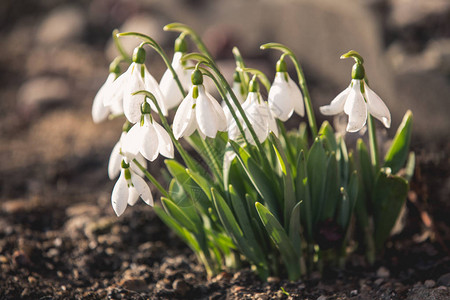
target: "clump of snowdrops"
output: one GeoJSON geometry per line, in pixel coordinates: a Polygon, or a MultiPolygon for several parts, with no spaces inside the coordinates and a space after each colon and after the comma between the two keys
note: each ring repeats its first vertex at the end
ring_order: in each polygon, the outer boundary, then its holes
{"type": "Polygon", "coordinates": [[[157,214],[195,253],[210,277],[225,269],[234,270],[248,264],[263,280],[269,276],[281,276],[294,280],[326,265],[344,266],[347,255],[357,247],[366,253],[368,261],[373,263],[377,251],[381,250],[397,220],[406,199],[408,184],[414,169],[414,153],[408,153],[413,115],[407,112],[384,158],[380,158],[375,131],[375,118],[389,129],[391,121],[390,112],[378,95],[370,89],[365,72],[363,58],[353,50],[340,57],[354,59],[350,85],[327,105],[319,108],[323,115],[334,115],[344,112],[348,117],[347,132],[357,132],[368,125],[368,145],[360,138],[355,149],[348,149],[344,137],[337,134],[327,120],[318,128],[302,68],[294,53],[284,45],[273,43],[263,44],[260,49],[281,51],[273,84],[261,71],[247,67],[237,48],[232,49],[237,64],[232,84],[228,82],[199,36],[186,25],[174,23],[165,26],[164,30],[180,32],[171,63],[161,47],[150,37],[136,32],[112,33],[120,54],[111,64],[109,76],[95,98],[92,113],[95,123],[113,117],[123,117],[125,121],[122,133],[110,156],[108,174],[111,179],[118,178],[111,195],[112,207],[118,216],[140,199],[153,208],[157,214]],[[158,84],[144,63],[147,50],[158,52],[168,68],[158,84]],[[167,178],[147,172],[147,164],[160,156],[166,157],[167,178]],[[131,56],[123,50],[119,38],[124,36],[134,36],[142,41],[131,56]],[[306,119],[297,129],[287,130],[283,124],[295,113],[306,119]],[[203,84],[205,76],[211,79],[221,99],[222,105],[203,84]],[[160,192],[161,204],[155,203],[146,179],[160,192]],[[292,63],[297,73],[298,85],[287,72],[287,62],[292,63]],[[199,52],[188,52],[187,38],[192,40],[199,52]],[[260,94],[261,85],[268,92],[267,100],[260,94]],[[173,120],[169,120],[168,113],[175,110],[173,120]],[[193,150],[186,151],[186,141],[193,150]],[[175,159],[175,148],[181,160],[175,159]]]}

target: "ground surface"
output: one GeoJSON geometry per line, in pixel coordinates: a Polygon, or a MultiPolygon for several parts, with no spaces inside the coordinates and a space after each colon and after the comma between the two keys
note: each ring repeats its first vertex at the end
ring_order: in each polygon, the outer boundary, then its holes
{"type": "MultiPolygon", "coordinates": [[[[313,274],[310,279],[292,283],[272,277],[267,283],[260,281],[248,268],[236,273],[225,272],[209,280],[189,249],[159,221],[152,209],[142,203],[127,210],[121,218],[115,217],[109,198],[114,182],[109,181],[106,174],[108,155],[120,132],[121,120],[98,125],[92,123],[90,113],[91,100],[107,74],[104,46],[111,27],[124,21],[125,15],[138,8],[131,5],[111,8],[112,13],[102,19],[100,13],[109,6],[108,1],[81,1],[81,8],[67,7],[52,14],[47,12],[65,1],[24,1],[27,5],[19,9],[13,6],[14,1],[5,1],[1,7],[2,49],[0,60],[0,299],[226,299],[407,299],[450,299],[450,240],[449,163],[450,143],[447,139],[423,144],[419,135],[413,142],[413,149],[417,154],[417,167],[407,204],[408,212],[404,231],[390,240],[384,254],[380,255],[374,266],[367,266],[361,256],[354,255],[344,270],[327,270],[323,275],[313,274]]],[[[158,161],[150,166],[151,174],[158,174],[162,163],[158,161]]],[[[313,95],[318,93],[312,79],[311,90],[313,95]]]]}

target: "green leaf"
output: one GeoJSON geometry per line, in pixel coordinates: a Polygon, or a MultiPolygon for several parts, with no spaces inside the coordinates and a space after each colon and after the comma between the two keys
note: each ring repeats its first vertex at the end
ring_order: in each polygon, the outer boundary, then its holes
{"type": "Polygon", "coordinates": [[[165,209],[171,217],[188,230],[194,233],[194,234],[198,234],[197,226],[194,223],[176,204],[169,199],[164,197],[161,197],[161,201],[165,209]]]}
{"type": "Polygon", "coordinates": [[[396,174],[403,166],[407,158],[410,144],[412,128],[412,113],[409,109],[405,115],[400,125],[394,138],[391,146],[386,155],[384,159],[384,167],[390,167],[393,174],[396,174]]]}
{"type": "Polygon", "coordinates": [[[370,156],[368,152],[367,148],[362,139],[358,139],[356,149],[358,154],[359,166],[359,173],[361,177],[364,188],[364,196],[369,203],[371,203],[371,195],[375,178],[373,166],[372,167],[370,156]]]}
{"type": "Polygon", "coordinates": [[[271,210],[278,216],[280,215],[279,211],[279,207],[277,197],[275,192],[278,188],[279,182],[275,182],[268,177],[260,167],[258,163],[242,148],[236,143],[232,141],[229,142],[238,154],[238,160],[241,164],[247,175],[254,187],[271,210]]]}
{"type": "Polygon", "coordinates": [[[415,154],[414,152],[410,152],[408,158],[405,169],[405,174],[403,177],[409,182],[412,178],[414,174],[415,166],[415,154]]]}
{"type": "Polygon", "coordinates": [[[330,155],[328,159],[326,172],[325,187],[323,202],[320,209],[320,216],[319,221],[333,218],[335,214],[336,207],[338,203],[339,197],[339,183],[340,179],[338,175],[337,161],[335,155],[330,155]]]}
{"type": "Polygon", "coordinates": [[[295,189],[297,202],[301,203],[300,213],[302,222],[304,222],[306,230],[308,240],[311,241],[312,239],[312,229],[313,225],[312,223],[311,202],[309,186],[307,174],[306,159],[303,150],[301,150],[297,162],[297,176],[295,179],[295,189]]]}
{"type": "Polygon", "coordinates": [[[253,263],[262,267],[266,267],[268,264],[264,261],[260,261],[264,258],[258,257],[255,253],[255,249],[251,247],[244,235],[240,227],[231,210],[221,195],[215,191],[212,187],[211,191],[213,198],[214,204],[219,215],[221,222],[228,233],[240,251],[253,263]]]}
{"type": "Polygon", "coordinates": [[[375,183],[372,196],[374,203],[374,212],[375,244],[378,249],[382,247],[385,241],[389,236],[392,229],[398,217],[402,207],[404,205],[408,190],[408,183],[404,178],[393,175],[388,175],[384,170],[380,171],[375,183]]]}
{"type": "Polygon", "coordinates": [[[300,265],[299,263],[300,259],[297,254],[288,236],[281,225],[269,210],[265,206],[258,202],[255,205],[261,219],[270,237],[280,252],[280,253],[288,272],[288,276],[290,280],[294,281],[299,279],[301,275],[300,265]]]}
{"type": "Polygon", "coordinates": [[[190,233],[184,228],[180,225],[171,217],[160,207],[156,204],[153,208],[156,213],[160,219],[180,237],[193,251],[197,253],[197,252],[201,251],[199,246],[197,242],[193,237],[191,233],[190,233]]]}
{"type": "Polygon", "coordinates": [[[308,180],[310,189],[311,201],[311,210],[313,218],[313,224],[317,223],[321,212],[320,210],[324,195],[326,174],[327,162],[327,156],[325,152],[321,138],[316,138],[309,152],[307,160],[307,168],[308,180]]]}
{"type": "Polygon", "coordinates": [[[330,152],[336,152],[338,147],[338,146],[334,132],[332,126],[330,125],[328,121],[324,121],[319,131],[319,135],[324,137],[324,143],[325,149],[326,149],[330,152]]]}
{"type": "Polygon", "coordinates": [[[301,228],[300,211],[300,207],[301,203],[299,201],[292,211],[292,212],[290,220],[289,233],[289,237],[295,250],[298,257],[301,257],[301,228]]]}
{"type": "Polygon", "coordinates": [[[284,183],[284,223],[286,230],[289,227],[291,214],[294,208],[297,203],[294,190],[293,179],[292,174],[292,170],[288,162],[287,157],[282,147],[279,139],[271,132],[271,138],[273,142],[273,148],[275,149],[280,165],[284,165],[283,177],[284,183]]]}

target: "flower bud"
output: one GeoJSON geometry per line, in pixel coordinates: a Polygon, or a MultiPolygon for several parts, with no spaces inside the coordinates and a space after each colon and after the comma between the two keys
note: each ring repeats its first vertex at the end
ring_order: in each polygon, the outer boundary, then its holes
{"type": "Polygon", "coordinates": [[[141,112],[144,116],[144,114],[149,114],[151,113],[151,109],[150,105],[146,100],[141,106],[141,112]]]}
{"type": "Polygon", "coordinates": [[[136,47],[134,50],[132,58],[133,62],[140,64],[143,64],[145,61],[146,52],[145,51],[142,47],[136,47]]]}
{"type": "Polygon", "coordinates": [[[119,63],[115,60],[112,62],[111,63],[109,67],[109,72],[112,73],[117,74],[115,75],[120,75],[120,68],[119,63]]]}
{"type": "Polygon", "coordinates": [[[195,85],[201,85],[203,82],[203,76],[200,70],[196,69],[192,72],[191,78],[192,84],[195,85]]]}
{"type": "Polygon", "coordinates": [[[365,70],[362,64],[360,63],[355,63],[352,68],[352,79],[361,80],[363,80],[365,76],[365,70]]]}

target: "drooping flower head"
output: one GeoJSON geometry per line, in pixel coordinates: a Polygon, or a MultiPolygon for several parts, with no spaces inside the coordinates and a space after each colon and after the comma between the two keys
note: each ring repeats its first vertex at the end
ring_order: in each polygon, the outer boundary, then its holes
{"type": "MultiPolygon", "coordinates": [[[[181,62],[181,58],[183,54],[187,52],[187,44],[184,37],[184,33],[175,41],[174,54],[172,64],[171,64],[174,70],[177,75],[184,90],[188,90],[188,89],[191,84],[190,73],[185,67],[193,66],[191,62],[181,62]]],[[[178,85],[173,76],[173,74],[168,68],[163,75],[159,84],[160,88],[165,100],[165,105],[168,110],[177,106],[182,100],[183,96],[178,85]]]]}
{"type": "Polygon", "coordinates": [[[121,163],[121,173],[113,189],[111,197],[111,202],[114,210],[117,216],[119,216],[123,214],[128,204],[132,206],[138,201],[139,197],[148,205],[153,206],[153,199],[150,188],[143,178],[137,175],[133,172],[127,159],[125,158],[121,163]]]}
{"type": "Polygon", "coordinates": [[[348,87],[334,98],[329,105],[320,107],[321,113],[325,115],[333,115],[338,114],[344,111],[348,116],[349,120],[346,130],[349,132],[356,132],[363,128],[366,123],[368,113],[383,123],[385,127],[390,128],[391,116],[389,110],[385,104],[377,94],[371,90],[365,81],[365,71],[363,65],[363,60],[355,51],[351,51],[347,54],[342,56],[341,58],[353,57],[356,62],[353,67],[352,72],[352,81],[348,87]]]}
{"type": "Polygon", "coordinates": [[[123,148],[124,142],[128,133],[131,128],[131,124],[127,121],[126,121],[123,127],[121,136],[118,142],[116,143],[111,152],[108,165],[108,177],[112,180],[117,177],[120,173],[121,167],[121,161],[125,158],[129,161],[131,161],[130,168],[137,174],[143,178],[144,174],[137,166],[132,160],[135,159],[145,168],[147,167],[147,162],[143,156],[140,153],[134,154],[124,151],[123,148]]]}
{"type": "Polygon", "coordinates": [[[276,73],[275,78],[268,95],[269,108],[274,116],[282,121],[289,119],[294,111],[300,116],[304,116],[305,111],[304,106],[303,96],[299,88],[293,80],[292,80],[287,72],[287,67],[283,57],[277,62],[276,69],[276,73]]]}
{"type": "Polygon", "coordinates": [[[140,154],[148,160],[153,161],[161,154],[168,158],[174,158],[174,149],[173,144],[167,131],[152,118],[150,105],[148,102],[144,102],[142,106],[142,111],[141,122],[134,124],[125,137],[123,143],[123,151],[132,155],[133,156],[140,154]]]}
{"type": "Polygon", "coordinates": [[[181,103],[175,115],[173,123],[173,132],[176,139],[193,134],[196,130],[203,138],[207,137],[214,138],[218,131],[225,131],[227,126],[226,123],[226,118],[222,108],[215,98],[206,91],[203,82],[201,71],[195,69],[192,74],[192,86],[188,94],[181,103]]]}
{"type": "MultiPolygon", "coordinates": [[[[255,77],[249,82],[249,92],[247,98],[241,106],[254,130],[259,141],[262,142],[266,140],[270,132],[272,132],[276,135],[278,135],[278,128],[275,119],[270,110],[267,102],[263,100],[261,95],[259,92],[259,86],[255,77]]],[[[241,134],[237,125],[237,121],[233,119],[228,128],[229,139],[236,141],[241,134]]],[[[252,144],[256,144],[247,126],[242,117],[238,112],[237,116],[244,130],[246,139],[252,144]]]]}
{"type": "MultiPolygon", "coordinates": [[[[129,67],[126,72],[121,75],[113,84],[117,85],[116,89],[118,93],[123,93],[123,110],[128,121],[134,124],[140,121],[141,113],[141,106],[145,101],[145,95],[139,94],[133,94],[136,92],[142,90],[146,90],[152,93],[155,97],[164,115],[167,115],[167,110],[164,102],[164,98],[157,82],[149,72],[144,64],[145,58],[145,50],[141,47],[137,47],[134,52],[133,57],[133,62],[129,67]]],[[[151,106],[156,112],[156,109],[152,102],[151,106]]]]}
{"type": "Polygon", "coordinates": [[[97,93],[94,99],[92,109],[92,118],[95,123],[99,123],[105,120],[111,114],[118,115],[123,113],[123,96],[119,93],[117,93],[114,89],[117,85],[113,84],[120,74],[120,69],[119,64],[120,60],[116,59],[110,64],[110,72],[105,82],[101,87],[97,93]]]}

